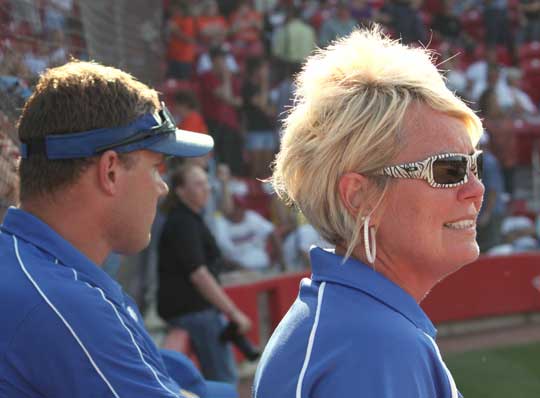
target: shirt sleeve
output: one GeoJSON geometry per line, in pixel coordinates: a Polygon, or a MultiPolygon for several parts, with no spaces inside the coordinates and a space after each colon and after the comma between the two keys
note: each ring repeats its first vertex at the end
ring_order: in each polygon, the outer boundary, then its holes
{"type": "Polygon", "coordinates": [[[222,216],[218,216],[220,217],[216,217],[215,223],[216,229],[216,239],[219,246],[226,258],[230,259],[234,259],[235,247],[231,239],[227,223],[222,216]]]}
{"type": "Polygon", "coordinates": [[[45,303],[38,305],[26,318],[19,327],[18,332],[4,358],[4,366],[12,383],[19,385],[27,385],[36,394],[46,397],[76,397],[80,398],[111,397],[185,398],[179,387],[167,374],[159,354],[149,345],[150,341],[119,312],[114,310],[112,302],[106,300],[99,289],[88,287],[87,292],[70,298],[52,308],[56,300],[52,297],[51,304],[45,303]]]}
{"type": "Polygon", "coordinates": [[[263,238],[265,238],[274,231],[274,225],[258,213],[254,211],[248,210],[246,213],[246,217],[249,217],[249,222],[253,227],[257,234],[263,238]]]}

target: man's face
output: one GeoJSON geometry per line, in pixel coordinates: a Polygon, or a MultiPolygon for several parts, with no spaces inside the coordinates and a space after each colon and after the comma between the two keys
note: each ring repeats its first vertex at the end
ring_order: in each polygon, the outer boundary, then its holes
{"type": "Polygon", "coordinates": [[[210,195],[210,186],[208,182],[208,178],[206,173],[202,168],[195,166],[186,173],[184,185],[177,188],[178,192],[177,193],[180,199],[189,207],[194,211],[199,212],[203,210],[207,203],[210,195]]]}
{"type": "Polygon", "coordinates": [[[116,252],[126,254],[134,254],[145,248],[149,243],[151,229],[156,212],[158,200],[168,192],[168,187],[162,179],[159,170],[164,160],[164,155],[144,150],[131,153],[135,163],[125,167],[120,185],[118,199],[115,205],[115,213],[113,217],[116,225],[111,226],[114,234],[110,240],[116,243],[112,249],[116,252]]]}

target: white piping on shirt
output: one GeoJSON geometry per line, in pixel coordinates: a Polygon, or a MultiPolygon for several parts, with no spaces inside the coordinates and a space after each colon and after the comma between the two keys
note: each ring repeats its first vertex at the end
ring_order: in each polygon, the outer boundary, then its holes
{"type": "Polygon", "coordinates": [[[17,238],[13,235],[14,246],[15,252],[20,266],[23,272],[41,296],[49,306],[56,314],[61,320],[70,332],[74,338],[80,346],[94,368],[101,378],[105,383],[113,394],[115,398],[119,398],[119,396],[101,370],[97,365],[90,354],[87,349],[71,326],[62,315],[58,310],[51,302],[41,289],[36,282],[29,273],[20,256],[18,246],[18,242],[17,238]]]}
{"type": "Polygon", "coordinates": [[[454,380],[449,370],[444,362],[440,353],[440,351],[436,343],[432,337],[428,334],[424,332],[435,349],[436,352],[439,360],[445,371],[450,385],[451,393],[451,398],[458,398],[458,391],[454,380]]]}
{"type": "MultiPolygon", "coordinates": [[[[104,293],[101,288],[91,286],[90,284],[86,283],[89,288],[96,289],[100,294],[103,300],[109,304],[113,310],[117,318],[129,335],[133,344],[137,351],[141,360],[144,364],[151,372],[158,383],[162,388],[175,397],[179,397],[179,395],[174,392],[164,385],[157,374],[155,370],[150,364],[146,362],[140,348],[136,342],[134,337],[132,333],[129,329],[125,324],[113,303],[107,299],[104,293]]],[[[75,278],[78,280],[77,274],[74,269],[75,278]]]]}
{"type": "Polygon", "coordinates": [[[302,388],[303,380],[305,376],[310,359],[311,354],[313,347],[316,333],[319,321],[320,311],[325,288],[326,282],[322,282],[319,289],[318,294],[317,301],[317,305],[314,322],[310,333],[306,354],[304,361],[303,366],[301,370],[297,384],[296,391],[296,398],[302,398],[302,388]]]}

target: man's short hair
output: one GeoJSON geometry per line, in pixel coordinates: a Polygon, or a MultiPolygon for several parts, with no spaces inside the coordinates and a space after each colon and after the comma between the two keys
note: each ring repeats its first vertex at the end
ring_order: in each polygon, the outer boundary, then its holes
{"type": "MultiPolygon", "coordinates": [[[[158,110],[160,106],[157,92],[137,80],[133,76],[118,69],[101,65],[93,62],[72,61],[62,66],[50,69],[41,75],[34,92],[26,103],[19,121],[18,130],[20,141],[44,137],[53,134],[65,134],[103,128],[109,128],[127,125],[144,114],[158,110]]],[[[21,201],[40,195],[47,195],[74,183],[95,158],[51,160],[40,154],[35,154],[21,161],[20,167],[21,201]]]]}

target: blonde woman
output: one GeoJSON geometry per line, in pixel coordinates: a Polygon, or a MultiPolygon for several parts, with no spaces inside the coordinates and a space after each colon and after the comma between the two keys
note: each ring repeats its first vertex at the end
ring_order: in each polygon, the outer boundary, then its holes
{"type": "Polygon", "coordinates": [[[377,29],[357,32],[310,57],[298,78],[296,104],[287,118],[281,150],[276,161],[272,182],[280,196],[299,207],[307,219],[327,241],[336,245],[335,252],[316,248],[311,250],[312,277],[302,281],[299,296],[268,342],[256,374],[254,388],[254,398],[385,397],[429,398],[456,398],[460,396],[455,383],[440,354],[435,341],[436,329],[418,305],[438,281],[476,259],[479,253],[475,229],[484,190],[481,179],[482,154],[474,149],[482,130],[479,118],[448,89],[426,50],[409,48],[386,38],[377,29]]]}

